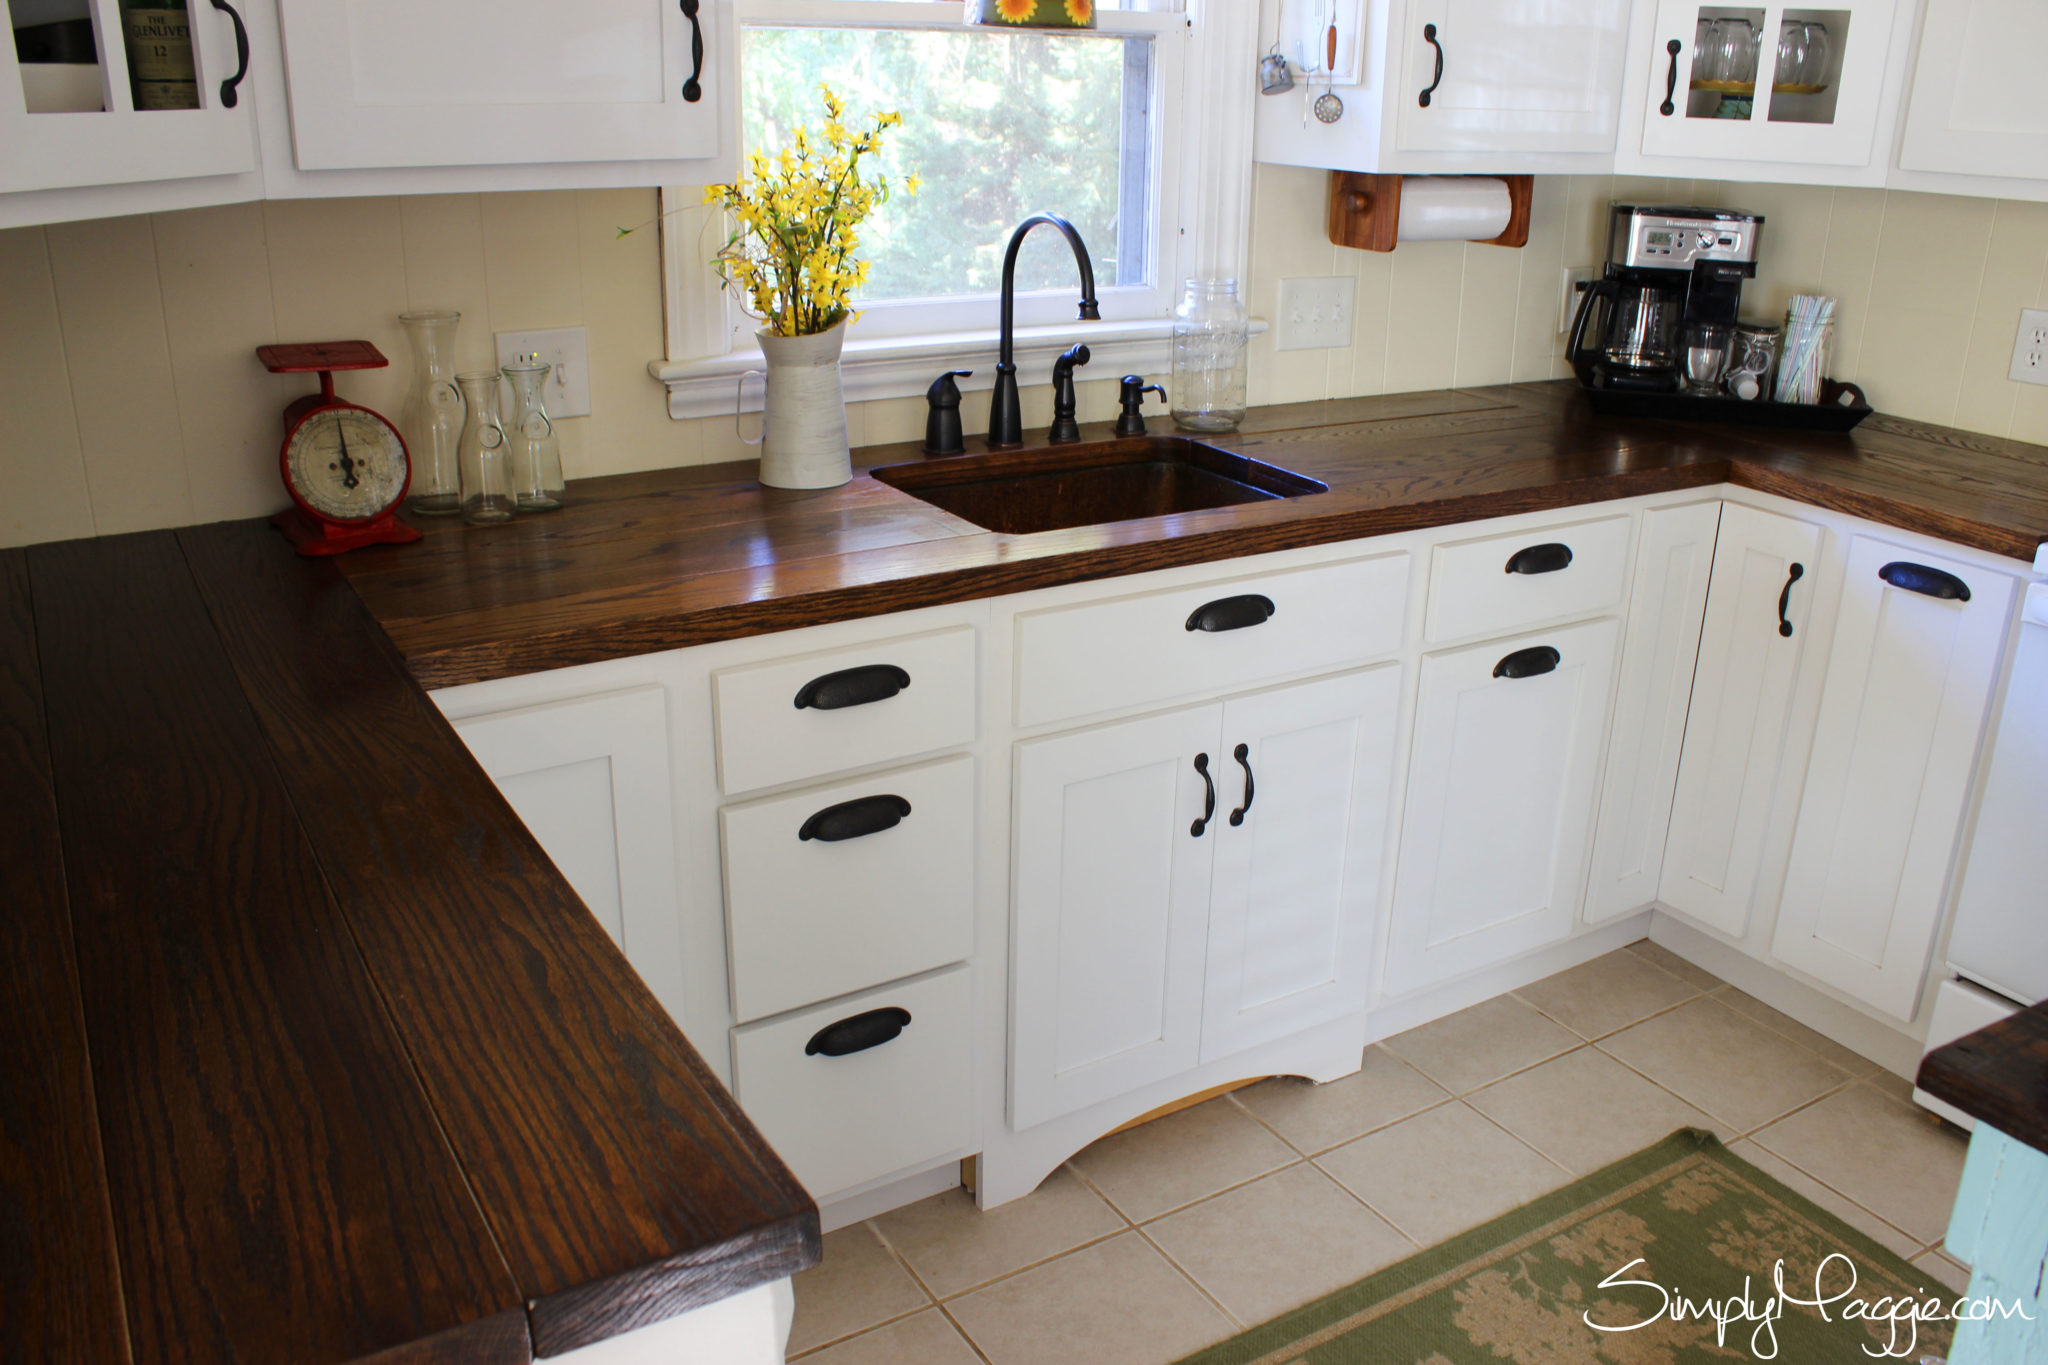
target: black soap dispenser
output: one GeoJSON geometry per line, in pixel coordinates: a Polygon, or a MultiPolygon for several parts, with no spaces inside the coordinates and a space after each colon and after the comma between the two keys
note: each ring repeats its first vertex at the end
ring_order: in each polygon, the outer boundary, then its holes
{"type": "Polygon", "coordinates": [[[963,454],[965,448],[959,409],[961,398],[955,379],[971,375],[973,371],[955,371],[942,374],[929,387],[927,395],[929,406],[924,452],[928,455],[943,456],[963,454]]]}

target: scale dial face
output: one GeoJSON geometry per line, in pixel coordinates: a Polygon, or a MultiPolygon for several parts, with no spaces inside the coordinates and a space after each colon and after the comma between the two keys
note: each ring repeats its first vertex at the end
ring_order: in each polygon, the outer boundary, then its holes
{"type": "Polygon", "coordinates": [[[336,405],[311,412],[295,427],[286,444],[284,466],[292,490],[308,509],[335,521],[359,521],[375,517],[395,505],[406,490],[409,468],[402,440],[389,422],[369,409],[336,405]]]}

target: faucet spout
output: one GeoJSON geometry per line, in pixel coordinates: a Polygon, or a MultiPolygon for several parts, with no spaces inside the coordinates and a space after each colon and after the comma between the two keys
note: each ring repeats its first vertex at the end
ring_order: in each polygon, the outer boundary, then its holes
{"type": "Polygon", "coordinates": [[[1002,270],[999,358],[991,404],[988,444],[997,449],[1022,445],[1023,436],[1014,357],[1014,320],[1015,266],[1024,238],[1036,226],[1048,223],[1064,235],[1077,260],[1082,290],[1079,311],[1080,320],[1099,320],[1100,316],[1090,256],[1076,228],[1064,218],[1050,213],[1036,213],[1022,221],[1013,233],[1006,251],[1002,270]]]}

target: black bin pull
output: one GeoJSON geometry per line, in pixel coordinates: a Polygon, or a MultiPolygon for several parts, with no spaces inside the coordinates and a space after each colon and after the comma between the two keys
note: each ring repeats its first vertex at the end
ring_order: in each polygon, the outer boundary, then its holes
{"type": "Polygon", "coordinates": [[[912,812],[911,803],[899,795],[883,794],[863,797],[829,806],[816,812],[806,819],[799,830],[799,841],[838,842],[884,831],[894,827],[912,812]]]}
{"type": "Polygon", "coordinates": [[[867,1011],[835,1022],[822,1028],[809,1039],[804,1054],[836,1057],[854,1054],[886,1043],[898,1037],[913,1019],[910,1012],[900,1007],[890,1006],[867,1011]]]}
{"type": "Polygon", "coordinates": [[[1804,576],[1805,571],[1802,563],[1792,562],[1789,566],[1787,578],[1778,601],[1778,632],[1782,637],[1789,638],[1794,635],[1794,628],[1788,617],[1789,596],[1794,584],[1804,576]]]}
{"type": "Polygon", "coordinates": [[[1525,648],[1506,655],[1497,663],[1493,671],[1494,678],[1520,679],[1546,674],[1556,669],[1561,661],[1561,654],[1555,647],[1544,645],[1525,648]]]}
{"type": "Polygon", "coordinates": [[[1220,632],[1240,629],[1264,623],[1276,613],[1276,606],[1270,598],[1259,594],[1246,594],[1214,600],[1199,607],[1187,618],[1186,631],[1220,632]]]}
{"type": "Polygon", "coordinates": [[[1573,561],[1573,552],[1567,544],[1552,542],[1525,547],[1511,556],[1506,562],[1505,571],[1510,574],[1534,575],[1555,572],[1567,568],[1573,561]]]}
{"type": "Polygon", "coordinates": [[[885,700],[908,688],[911,680],[907,671],[895,665],[873,664],[833,672],[814,678],[799,689],[793,702],[797,709],[811,708],[825,710],[841,709],[885,700]]]}
{"type": "Polygon", "coordinates": [[[1930,597],[1967,602],[1971,600],[1971,592],[1967,584],[1955,575],[1939,569],[1910,562],[1896,561],[1885,564],[1878,572],[1878,576],[1889,585],[1930,597]]]}

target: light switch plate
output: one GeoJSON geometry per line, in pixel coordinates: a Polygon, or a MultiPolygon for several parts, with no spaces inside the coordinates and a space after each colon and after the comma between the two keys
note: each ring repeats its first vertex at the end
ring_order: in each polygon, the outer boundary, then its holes
{"type": "Polygon", "coordinates": [[[544,390],[546,410],[552,418],[589,416],[591,411],[590,389],[587,366],[587,331],[583,326],[549,330],[495,333],[498,364],[502,367],[523,356],[535,355],[552,366],[544,390]]]}
{"type": "Polygon", "coordinates": [[[1352,342],[1356,285],[1355,276],[1288,279],[1280,280],[1279,315],[1276,330],[1276,349],[1282,351],[1350,346],[1352,342]]]}
{"type": "Polygon", "coordinates": [[[2016,381],[2048,386],[2048,310],[2022,310],[2009,377],[2016,381]]]}

